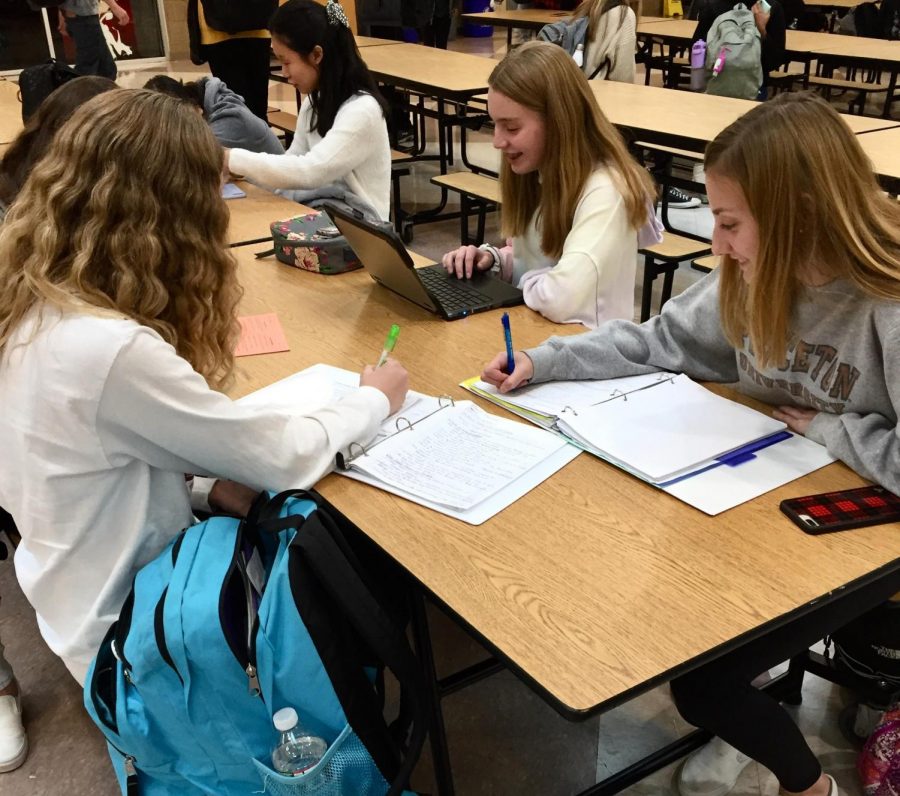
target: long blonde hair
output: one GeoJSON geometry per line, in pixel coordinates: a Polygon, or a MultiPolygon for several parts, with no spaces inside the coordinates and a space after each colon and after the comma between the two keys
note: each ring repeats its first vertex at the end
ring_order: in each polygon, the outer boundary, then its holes
{"type": "Polygon", "coordinates": [[[781,363],[791,342],[791,317],[794,303],[811,269],[830,278],[846,278],[871,297],[900,300],[900,206],[882,192],[859,142],[833,108],[819,96],[811,93],[789,93],[757,106],[721,132],[705,151],[706,172],[734,180],[741,188],[759,231],[759,247],[751,283],[746,285],[735,262],[726,255],[720,268],[720,312],[726,337],[738,348],[747,334],[762,367],[781,363]]]}
{"type": "Polygon", "coordinates": [[[489,87],[542,116],[545,124],[544,158],[539,171],[517,176],[504,158],[500,173],[502,231],[505,236],[523,235],[535,214],[539,213],[542,236],[541,248],[549,257],[559,257],[574,220],[575,208],[589,177],[598,165],[606,165],[623,197],[629,222],[637,230],[647,221],[647,204],[655,194],[652,179],[631,156],[618,132],[602,113],[585,77],[572,58],[558,45],[533,40],[513,50],[493,69],[488,82],[489,87]]]}
{"type": "Polygon", "coordinates": [[[228,212],[220,194],[223,152],[201,116],[184,102],[146,90],[119,90],[99,95],[81,107],[60,130],[43,158],[36,164],[0,229],[0,357],[4,353],[15,330],[32,309],[47,304],[66,310],[128,317],[156,331],[214,387],[223,387],[231,376],[237,327],[236,308],[241,294],[236,275],[236,262],[227,249],[228,212]]]}

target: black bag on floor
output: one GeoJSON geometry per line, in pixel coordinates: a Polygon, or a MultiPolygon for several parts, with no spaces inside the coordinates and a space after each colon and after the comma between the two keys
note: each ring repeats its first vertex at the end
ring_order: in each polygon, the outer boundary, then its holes
{"type": "Polygon", "coordinates": [[[829,637],[834,646],[834,659],[837,665],[850,671],[884,690],[900,691],[900,600],[891,599],[841,628],[829,637]]]}
{"type": "Polygon", "coordinates": [[[75,71],[65,64],[53,58],[44,63],[23,69],[19,77],[19,91],[22,104],[22,118],[25,123],[48,96],[63,84],[80,76],[75,71]]]}

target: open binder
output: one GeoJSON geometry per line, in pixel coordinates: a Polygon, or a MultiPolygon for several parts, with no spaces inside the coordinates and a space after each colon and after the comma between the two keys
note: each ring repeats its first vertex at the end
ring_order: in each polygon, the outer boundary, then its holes
{"type": "MultiPolygon", "coordinates": [[[[480,524],[527,493],[578,455],[579,451],[554,434],[484,412],[470,401],[456,402],[446,397],[439,398],[410,391],[402,409],[383,423],[372,440],[353,444],[337,458],[337,472],[469,523],[480,524]]],[[[258,405],[296,407],[301,399],[305,411],[332,404],[343,395],[358,388],[358,374],[326,365],[316,365],[243,398],[242,402],[258,405]]]]}
{"type": "Polygon", "coordinates": [[[822,446],[786,431],[786,425],[755,410],[712,393],[683,374],[653,373],[619,379],[530,385],[512,394],[501,395],[493,386],[472,378],[460,386],[559,434],[582,449],[679,498],[709,514],[718,513],[808,473],[834,460],[822,446]]]}

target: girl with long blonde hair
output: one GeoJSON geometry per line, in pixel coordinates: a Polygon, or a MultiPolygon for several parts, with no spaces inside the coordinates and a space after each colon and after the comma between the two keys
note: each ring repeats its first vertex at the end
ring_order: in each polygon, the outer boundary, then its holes
{"type": "Polygon", "coordinates": [[[395,363],[362,375],[360,390],[328,408],[305,415],[241,407],[217,390],[231,378],[238,327],[235,313],[241,296],[235,261],[227,246],[228,212],[220,195],[224,153],[200,115],[185,103],[147,90],[118,90],[95,97],[72,115],[34,168],[0,228],[0,486],[0,503],[12,514],[23,538],[14,558],[21,587],[37,613],[42,635],[79,682],[122,604],[135,572],[193,520],[185,473],[223,478],[194,486],[200,505],[241,514],[259,489],[312,485],[332,464],[336,452],[353,441],[365,442],[406,393],[406,373],[395,363]]]}
{"type": "MultiPolygon", "coordinates": [[[[717,270],[666,305],[662,313],[641,326],[618,320],[580,337],[552,338],[536,349],[516,353],[514,373],[505,374],[506,353],[488,363],[483,378],[506,392],[529,380],[605,378],[665,370],[685,373],[695,379],[737,384],[741,392],[774,406],[773,414],[795,431],[819,443],[862,476],[900,493],[900,205],[882,192],[857,138],[825,100],[812,93],[784,94],[755,108],[718,135],[706,150],[707,189],[715,224],[712,250],[722,258],[717,270]]],[[[822,769],[795,724],[777,702],[750,684],[758,674],[798,653],[898,590],[897,579],[882,578],[672,682],[676,705],[687,720],[712,731],[719,739],[686,761],[677,780],[681,796],[728,792],[749,760],[757,760],[776,774],[784,794],[838,796],[837,784],[822,769]]]]}
{"type": "Polygon", "coordinates": [[[608,319],[632,317],[638,231],[647,224],[655,189],[648,174],[629,154],[621,137],[600,110],[586,78],[563,48],[544,42],[530,42],[511,51],[493,71],[489,79],[488,109],[495,126],[493,146],[501,151],[502,232],[513,239],[512,247],[501,251],[491,246],[465,246],[443,256],[444,268],[460,277],[470,278],[475,271],[497,267],[504,278],[523,289],[525,303],[554,322],[597,326],[608,319]]]}

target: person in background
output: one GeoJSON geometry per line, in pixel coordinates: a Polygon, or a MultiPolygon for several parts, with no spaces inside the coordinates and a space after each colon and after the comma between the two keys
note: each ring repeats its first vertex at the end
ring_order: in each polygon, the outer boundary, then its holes
{"type": "Polygon", "coordinates": [[[254,28],[218,30],[209,21],[235,13],[243,4],[223,4],[221,0],[188,0],[187,17],[191,59],[196,64],[208,63],[211,73],[242,98],[251,112],[263,121],[267,120],[270,57],[270,35],[266,27],[268,20],[277,7],[277,0],[253,3],[254,28]]]}
{"type": "Polygon", "coordinates": [[[254,152],[263,152],[271,154],[284,154],[283,147],[267,123],[250,112],[242,98],[229,89],[221,80],[215,77],[206,77],[193,82],[185,83],[165,75],[157,75],[146,82],[144,88],[167,94],[189,102],[200,110],[220,144],[226,147],[242,148],[254,152]]]}
{"type": "Polygon", "coordinates": [[[635,78],[636,25],[637,21],[635,14],[627,0],[584,0],[574,11],[573,18],[589,17],[588,38],[584,55],[582,69],[589,79],[606,80],[633,83],[635,78]]]}
{"type": "Polygon", "coordinates": [[[24,594],[36,611],[42,636],[80,684],[110,625],[116,620],[136,572],[193,521],[192,508],[244,515],[260,489],[309,488],[331,469],[337,452],[370,441],[381,423],[401,406],[407,391],[407,373],[396,361],[362,371],[359,389],[318,410],[284,408],[263,411],[234,402],[221,392],[233,378],[240,287],[236,262],[227,244],[229,212],[220,194],[224,152],[199,114],[184,102],[151,91],[122,89],[95,97],[75,112],[30,174],[0,229],[0,478],[0,502],[14,517],[22,538],[15,555],[16,573],[24,594]],[[188,488],[184,474],[195,474],[188,488]]]}
{"type": "Polygon", "coordinates": [[[33,167],[45,153],[58,130],[82,104],[99,94],[118,88],[117,84],[104,77],[89,76],[76,78],[56,89],[43,101],[36,112],[29,118],[24,127],[10,145],[0,160],[0,222],[18,194],[33,167]]]}
{"type": "Polygon", "coordinates": [[[228,167],[231,173],[281,192],[292,199],[314,207],[324,200],[343,202],[371,217],[387,221],[390,213],[391,154],[386,119],[386,107],[375,82],[360,55],[343,8],[333,0],[323,6],[313,0],[290,0],[278,9],[270,23],[273,50],[289,83],[305,96],[298,117],[294,138],[286,153],[280,156],[250,152],[244,149],[230,149],[227,154],[228,167]]]}
{"type": "MultiPolygon", "coordinates": [[[[69,36],[73,39],[76,55],[75,70],[80,75],[97,75],[114,81],[117,76],[117,68],[104,37],[98,12],[98,0],[64,0],[58,10],[58,30],[62,36],[69,36]]],[[[129,24],[130,20],[128,13],[114,0],[102,0],[109,9],[119,25],[123,27],[129,24]]]]}
{"type": "MultiPolygon", "coordinates": [[[[897,494],[900,484],[900,205],[882,190],[859,143],[837,112],[817,94],[784,93],[745,114],[718,135],[705,152],[707,188],[715,224],[711,248],[721,259],[718,269],[666,304],[660,315],[641,325],[615,320],[583,335],[552,338],[536,348],[516,353],[513,374],[506,373],[506,351],[486,365],[482,378],[505,393],[525,383],[573,379],[603,379],[663,370],[684,373],[697,380],[736,384],[741,393],[774,406],[772,413],[795,433],[807,436],[862,476],[897,494]]],[[[788,712],[774,699],[751,684],[758,675],[801,652],[898,591],[897,578],[881,578],[671,681],[676,707],[686,720],[713,733],[717,739],[685,760],[676,780],[680,796],[723,796],[733,788],[743,768],[754,759],[774,773],[785,796],[840,796],[836,782],[822,767],[788,712]]]]}
{"type": "Polygon", "coordinates": [[[522,289],[526,305],[557,323],[582,323],[593,328],[613,318],[632,318],[639,229],[647,226],[655,191],[650,175],[629,155],[621,136],[601,112],[587,79],[564,48],[536,40],[515,48],[495,67],[488,80],[488,111],[495,124],[493,146],[501,152],[500,185],[502,198],[501,219],[503,234],[513,239],[511,248],[463,246],[444,255],[442,262],[447,271],[461,278],[470,278],[474,271],[495,268],[503,278],[522,289]]]}

